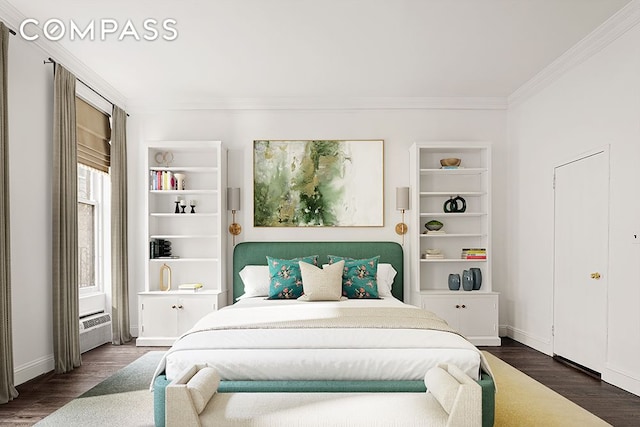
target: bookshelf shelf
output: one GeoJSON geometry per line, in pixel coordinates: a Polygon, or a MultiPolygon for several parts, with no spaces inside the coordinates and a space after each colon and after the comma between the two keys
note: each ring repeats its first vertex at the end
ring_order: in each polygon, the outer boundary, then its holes
{"type": "Polygon", "coordinates": [[[413,226],[409,225],[409,230],[416,230],[411,238],[411,273],[414,297],[422,308],[435,312],[476,344],[489,345],[499,345],[498,328],[498,294],[492,290],[491,257],[491,145],[472,142],[447,142],[415,142],[411,148],[411,185],[414,190],[412,204],[416,208],[411,211],[413,226]],[[459,274],[462,279],[463,271],[479,267],[482,278],[481,288],[474,291],[449,290],[449,274],[459,274]],[[446,205],[449,200],[458,196],[464,199],[464,212],[447,212],[446,205]],[[443,223],[443,233],[425,234],[425,224],[433,219],[443,223]],[[462,161],[458,168],[442,168],[439,160],[444,158],[458,158],[462,161]],[[461,258],[469,253],[479,253],[485,257],[469,259],[461,258]],[[431,254],[440,253],[444,258],[426,258],[427,251],[431,254]]]}

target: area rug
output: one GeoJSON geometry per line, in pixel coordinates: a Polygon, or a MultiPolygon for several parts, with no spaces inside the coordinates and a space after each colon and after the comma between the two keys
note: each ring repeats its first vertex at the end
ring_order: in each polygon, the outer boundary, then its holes
{"type": "Polygon", "coordinates": [[[164,352],[160,351],[151,351],[117,372],[94,387],[34,425],[39,427],[58,426],[80,427],[95,426],[108,426],[149,427],[154,426],[153,413],[153,394],[149,389],[154,372],[164,352]]]}
{"type": "MultiPolygon", "coordinates": [[[[105,426],[150,427],[154,425],[153,414],[153,395],[149,390],[151,379],[163,352],[154,351],[146,354],[36,424],[38,427],[61,426],[69,427],[105,426]]],[[[497,388],[495,427],[522,427],[535,426],[556,427],[585,427],[610,426],[609,424],[489,353],[483,351],[493,372],[497,388]]]]}
{"type": "Polygon", "coordinates": [[[495,426],[511,426],[526,427],[530,426],[561,427],[586,427],[611,426],[606,422],[498,358],[487,352],[483,351],[493,373],[497,389],[496,398],[495,426]]]}

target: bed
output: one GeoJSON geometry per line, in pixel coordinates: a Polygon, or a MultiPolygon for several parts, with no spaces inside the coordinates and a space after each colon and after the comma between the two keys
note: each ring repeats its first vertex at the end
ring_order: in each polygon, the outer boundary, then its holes
{"type": "Polygon", "coordinates": [[[177,340],[157,367],[154,383],[156,425],[162,425],[164,418],[164,387],[186,367],[196,364],[214,365],[222,377],[219,392],[422,392],[426,389],[422,378],[428,369],[441,363],[455,364],[483,386],[483,425],[492,425],[495,387],[479,350],[433,315],[404,303],[404,271],[402,247],[395,242],[243,242],[235,246],[233,262],[233,296],[235,303],[205,317],[190,331],[177,340]],[[287,260],[315,254],[320,264],[326,263],[330,254],[362,260],[378,256],[377,263],[396,272],[391,284],[387,290],[380,289],[380,299],[348,299],[308,302],[286,299],[269,300],[262,296],[252,296],[245,290],[241,273],[246,266],[266,266],[268,257],[287,260]]]}

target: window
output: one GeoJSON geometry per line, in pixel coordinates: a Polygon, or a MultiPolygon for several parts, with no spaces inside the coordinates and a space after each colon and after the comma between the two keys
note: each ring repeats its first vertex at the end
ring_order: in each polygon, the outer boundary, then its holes
{"type": "Polygon", "coordinates": [[[95,213],[95,203],[88,201],[78,201],[78,243],[79,271],[79,285],[81,289],[96,286],[96,268],[99,261],[95,256],[96,250],[96,244],[95,225],[96,216],[95,213]]]}
{"type": "Polygon", "coordinates": [[[104,285],[108,282],[109,234],[110,204],[110,180],[109,175],[103,173],[79,164],[78,169],[78,247],[79,269],[79,283],[81,295],[91,292],[104,292],[104,285]]]}
{"type": "MultiPolygon", "coordinates": [[[[76,97],[76,122],[78,165],[78,205],[78,240],[79,310],[81,316],[103,311],[108,311],[110,296],[111,270],[110,229],[110,178],[108,174],[110,167],[110,117],[106,112],[110,106],[101,106],[101,101],[86,93],[76,97]]],[[[82,84],[76,89],[82,89],[82,84]]]]}

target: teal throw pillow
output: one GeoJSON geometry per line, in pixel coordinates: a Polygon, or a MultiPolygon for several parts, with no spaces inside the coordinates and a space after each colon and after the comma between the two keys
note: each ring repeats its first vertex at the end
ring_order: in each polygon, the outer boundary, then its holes
{"type": "Polygon", "coordinates": [[[267,260],[270,278],[268,299],[298,299],[303,293],[302,277],[299,265],[300,260],[317,266],[318,255],[312,255],[288,260],[275,258],[267,256],[267,260]]]}
{"type": "Polygon", "coordinates": [[[329,264],[343,260],[345,261],[343,272],[342,284],[343,288],[343,295],[350,299],[378,299],[379,297],[377,282],[377,271],[379,256],[366,259],[358,259],[329,255],[329,264]]]}

